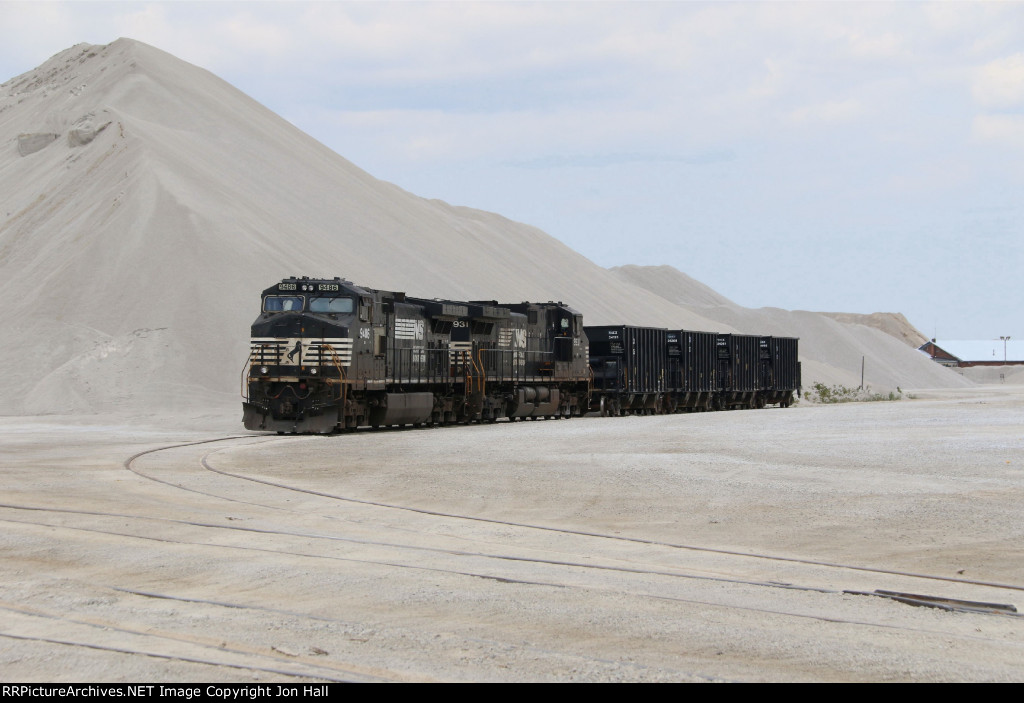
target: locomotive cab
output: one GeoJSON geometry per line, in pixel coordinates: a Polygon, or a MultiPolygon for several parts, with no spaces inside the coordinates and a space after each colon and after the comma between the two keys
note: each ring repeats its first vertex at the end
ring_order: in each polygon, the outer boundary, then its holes
{"type": "Polygon", "coordinates": [[[340,279],[312,279],[291,277],[263,291],[261,298],[261,313],[251,326],[250,354],[248,359],[243,422],[248,429],[300,432],[330,432],[336,424],[338,407],[343,398],[343,385],[354,349],[353,330],[358,324],[357,317],[359,290],[340,279]]]}

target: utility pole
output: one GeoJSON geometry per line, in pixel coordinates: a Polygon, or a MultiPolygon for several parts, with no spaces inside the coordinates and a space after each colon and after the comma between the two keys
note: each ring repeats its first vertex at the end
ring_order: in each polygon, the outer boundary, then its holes
{"type": "Polygon", "coordinates": [[[1009,336],[1000,336],[1000,338],[1004,344],[1004,364],[1007,360],[1007,341],[1012,338],[1009,336]]]}

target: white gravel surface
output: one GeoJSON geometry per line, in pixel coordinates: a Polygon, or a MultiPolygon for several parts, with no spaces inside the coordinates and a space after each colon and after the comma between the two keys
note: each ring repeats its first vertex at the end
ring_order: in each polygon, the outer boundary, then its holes
{"type": "Polygon", "coordinates": [[[374,431],[323,438],[248,434],[238,429],[236,409],[216,419],[182,417],[160,428],[112,417],[103,425],[52,417],[0,419],[4,489],[0,537],[0,679],[7,681],[285,681],[304,680],[665,681],[1024,681],[1024,618],[938,610],[842,592],[883,589],[1023,606],[1024,387],[1001,387],[918,393],[915,400],[657,417],[504,423],[430,430],[374,431]]]}

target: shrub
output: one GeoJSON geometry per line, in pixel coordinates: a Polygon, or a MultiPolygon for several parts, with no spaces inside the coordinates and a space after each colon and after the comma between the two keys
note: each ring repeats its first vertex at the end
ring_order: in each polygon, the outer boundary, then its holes
{"type": "Polygon", "coordinates": [[[902,390],[898,387],[895,391],[891,391],[887,394],[877,393],[871,393],[870,387],[862,389],[848,387],[840,385],[828,386],[820,382],[815,382],[810,389],[804,395],[809,401],[826,404],[833,403],[860,402],[891,401],[901,400],[903,396],[902,390]]]}

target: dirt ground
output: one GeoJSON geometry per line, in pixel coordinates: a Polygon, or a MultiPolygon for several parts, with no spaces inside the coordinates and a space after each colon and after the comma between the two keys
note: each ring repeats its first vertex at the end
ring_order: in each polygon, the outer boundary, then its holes
{"type": "Polygon", "coordinates": [[[590,418],[431,429],[382,430],[327,437],[282,437],[241,431],[239,408],[210,419],[73,420],[66,418],[0,418],[0,450],[4,490],[0,503],[0,680],[11,681],[1024,681],[1024,617],[914,606],[883,597],[846,593],[885,590],[1024,606],[1024,387],[992,386],[967,390],[925,392],[903,401],[638,418],[590,418]]]}

